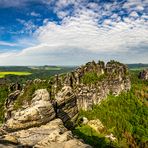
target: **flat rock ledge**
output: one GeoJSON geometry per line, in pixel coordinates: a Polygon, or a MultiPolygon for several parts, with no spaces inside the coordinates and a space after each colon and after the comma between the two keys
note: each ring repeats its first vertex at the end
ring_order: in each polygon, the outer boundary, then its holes
{"type": "Polygon", "coordinates": [[[21,130],[14,132],[10,133],[6,133],[0,137],[0,147],[5,148],[9,147],[13,148],[22,147],[44,148],[92,148],[92,147],[86,144],[84,144],[82,140],[75,138],[71,132],[65,128],[61,119],[57,118],[44,125],[42,125],[39,127],[33,127],[25,130],[21,130]]]}
{"type": "MultiPolygon", "coordinates": [[[[72,132],[67,129],[64,125],[63,116],[66,114],[62,115],[61,115],[59,110],[59,113],[56,113],[48,92],[46,89],[40,89],[34,92],[34,94],[30,104],[26,105],[25,105],[20,109],[15,112],[4,124],[0,130],[0,148],[16,148],[21,147],[30,148],[90,148],[92,147],[88,145],[83,143],[83,140],[78,139],[73,136],[72,132]]],[[[67,100],[72,100],[72,102],[75,102],[73,101],[73,97],[67,95],[67,88],[64,89],[65,95],[63,96],[59,96],[60,98],[58,104],[57,102],[57,106],[62,106],[63,108],[63,97],[67,96],[67,100]]],[[[69,103],[68,107],[64,107],[64,112],[68,112],[68,108],[70,107],[74,107],[75,103],[69,103]]],[[[69,116],[72,117],[71,115],[69,112],[69,116]]],[[[70,91],[69,89],[68,92],[70,91]]]]}

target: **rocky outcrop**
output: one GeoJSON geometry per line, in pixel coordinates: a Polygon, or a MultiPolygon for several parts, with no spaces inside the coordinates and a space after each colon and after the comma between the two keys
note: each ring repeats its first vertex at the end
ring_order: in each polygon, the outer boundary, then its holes
{"type": "MultiPolygon", "coordinates": [[[[112,61],[108,62],[105,66],[105,62],[100,61],[97,63],[93,61],[87,63],[87,64],[78,68],[72,72],[67,74],[57,75],[51,78],[50,81],[37,79],[33,81],[27,81],[22,91],[18,90],[8,97],[6,105],[6,121],[12,116],[14,119],[18,119],[20,115],[16,113],[13,108],[13,104],[15,104],[15,99],[16,101],[18,94],[21,99],[21,95],[25,93],[29,89],[30,89],[32,85],[36,88],[43,86],[45,89],[45,85],[48,89],[48,92],[43,92],[47,98],[48,101],[42,100],[43,105],[46,101],[48,108],[53,105],[55,112],[56,116],[62,119],[64,123],[70,120],[73,120],[77,115],[79,110],[83,109],[84,110],[92,109],[92,105],[98,104],[104,99],[106,98],[108,94],[119,95],[123,91],[128,91],[131,87],[128,73],[128,69],[125,65],[118,62],[112,61]],[[85,83],[88,81],[90,83],[85,83]]],[[[43,111],[36,109],[36,107],[39,108],[38,106],[40,104],[41,98],[38,92],[35,98],[27,104],[32,104],[32,107],[28,106],[29,108],[31,107],[31,113],[33,109],[35,114],[39,114],[43,111]],[[34,104],[34,100],[38,99],[38,104],[34,104]]],[[[25,110],[21,111],[22,119],[20,120],[29,120],[23,117],[27,114],[23,112],[30,112],[26,106],[26,101],[28,98],[22,100],[23,102],[25,110]]],[[[36,117],[38,117],[38,123],[34,124],[40,125],[42,118],[40,115],[36,117]]],[[[29,126],[27,122],[25,127],[29,126]]],[[[53,109],[51,109],[52,114],[53,109]]]]}
{"type": "Polygon", "coordinates": [[[23,106],[25,107],[18,110],[19,111],[14,112],[10,119],[7,120],[5,124],[5,129],[10,130],[17,130],[26,128],[34,126],[38,126],[42,124],[44,124],[48,122],[54,118],[55,116],[54,108],[53,107],[50,101],[49,94],[47,90],[45,89],[40,89],[42,90],[37,90],[34,95],[33,99],[31,100],[31,104],[27,106],[23,106]]]}
{"type": "Polygon", "coordinates": [[[53,78],[51,87],[52,91],[51,95],[55,97],[59,91],[60,92],[65,86],[70,86],[73,91],[73,95],[76,97],[78,110],[82,109],[85,110],[91,109],[94,104],[99,104],[102,100],[106,98],[108,94],[118,95],[123,91],[127,91],[129,90],[131,86],[129,77],[128,73],[128,69],[126,65],[119,63],[120,62],[111,61],[106,64],[106,66],[104,62],[100,61],[97,63],[93,62],[89,62],[85,65],[78,68],[74,71],[65,75],[57,75],[53,78]],[[92,73],[96,74],[96,76],[98,80],[94,83],[86,84],[84,81],[84,77],[88,74],[92,74],[92,73]]]}
{"type": "Polygon", "coordinates": [[[16,83],[11,83],[9,86],[9,90],[10,92],[14,91],[21,90],[21,86],[18,82],[16,83]]]}
{"type": "MultiPolygon", "coordinates": [[[[97,63],[93,61],[88,63],[85,65],[78,68],[74,71],[67,74],[57,75],[51,78],[50,81],[37,79],[33,81],[27,81],[22,90],[16,90],[8,96],[5,106],[6,112],[5,116],[6,122],[4,123],[2,133],[3,137],[2,141],[9,141],[14,144],[21,145],[26,145],[37,148],[40,147],[57,147],[61,148],[80,147],[84,148],[89,146],[84,144],[80,140],[73,137],[72,133],[64,127],[72,127],[74,122],[77,117],[79,110],[87,110],[92,109],[93,105],[98,104],[107,97],[108,94],[119,95],[123,91],[128,91],[130,88],[130,81],[127,67],[119,62],[111,61],[106,64],[106,66],[104,62],[100,61],[97,63]],[[15,107],[18,100],[21,101],[21,106],[18,108],[15,107]],[[35,92],[32,91],[37,88],[35,92]]],[[[91,125],[95,130],[103,130],[103,127],[99,121],[93,121],[91,122],[87,121],[86,123],[91,125]],[[95,122],[97,126],[93,126],[95,122]],[[99,126],[102,129],[98,129],[99,126]]]]}
{"type": "Polygon", "coordinates": [[[31,100],[30,104],[25,104],[19,109],[14,113],[14,111],[12,115],[6,122],[3,126],[3,129],[0,130],[1,131],[0,144],[1,147],[8,147],[6,146],[13,147],[22,146],[27,147],[44,148],[48,147],[59,148],[65,148],[76,147],[87,148],[91,147],[91,146],[84,144],[82,140],[74,138],[72,132],[67,130],[63,123],[67,121],[67,120],[71,120],[78,112],[75,95],[74,97],[72,87],[66,86],[64,87],[63,87],[61,91],[57,93],[57,94],[54,101],[49,97],[49,92],[45,89],[40,89],[36,91],[33,95],[33,99],[31,100]]]}
{"type": "Polygon", "coordinates": [[[57,118],[58,116],[61,120],[62,119],[63,122],[69,121],[75,117],[78,113],[77,102],[77,100],[72,88],[69,86],[64,86],[57,94],[55,97],[55,107],[57,118]]]}
{"type": "Polygon", "coordinates": [[[148,80],[148,69],[146,70],[142,70],[144,71],[140,72],[138,77],[141,79],[146,80],[148,80]]]}
{"type": "Polygon", "coordinates": [[[10,142],[12,147],[22,146],[23,147],[46,148],[78,148],[76,147],[85,148],[91,148],[91,146],[84,144],[82,140],[74,138],[73,134],[65,128],[61,119],[57,118],[58,119],[53,120],[46,124],[38,127],[35,127],[27,129],[5,134],[1,140],[0,141],[1,144],[0,145],[2,147],[8,147],[4,144],[10,145],[10,142]],[[12,144],[13,142],[13,146],[12,144]]]}

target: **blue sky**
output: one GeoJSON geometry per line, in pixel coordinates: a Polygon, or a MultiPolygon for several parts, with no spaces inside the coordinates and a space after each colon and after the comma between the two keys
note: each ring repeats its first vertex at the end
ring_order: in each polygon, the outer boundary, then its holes
{"type": "Polygon", "coordinates": [[[43,65],[47,64],[52,65],[79,65],[91,60],[102,60],[106,61],[113,59],[126,63],[148,63],[148,0],[14,0],[0,0],[0,65],[43,65]]]}

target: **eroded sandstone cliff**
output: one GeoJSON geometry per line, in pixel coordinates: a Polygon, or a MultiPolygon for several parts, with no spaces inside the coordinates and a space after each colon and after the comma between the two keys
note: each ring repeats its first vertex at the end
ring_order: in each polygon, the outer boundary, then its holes
{"type": "Polygon", "coordinates": [[[45,144],[50,145],[51,143],[57,147],[65,146],[67,143],[67,141],[74,143],[75,147],[79,143],[83,147],[89,147],[84,144],[79,140],[74,138],[70,132],[70,139],[62,140],[66,136],[67,138],[67,129],[64,127],[63,123],[68,127],[73,125],[74,122],[77,117],[79,110],[87,110],[92,109],[93,105],[98,104],[110,94],[115,95],[119,95],[123,91],[128,91],[130,88],[130,81],[127,67],[119,62],[111,61],[106,64],[106,66],[104,62],[100,61],[97,63],[93,61],[88,63],[85,65],[78,68],[75,71],[65,74],[53,76],[49,81],[45,80],[36,80],[27,82],[22,90],[17,90],[11,93],[7,99],[5,107],[6,111],[5,117],[6,121],[3,126],[3,130],[8,132],[12,132],[9,136],[14,136],[17,140],[19,144],[24,145],[27,143],[32,146],[41,147],[45,144]],[[56,134],[50,135],[52,133],[45,129],[49,124],[57,120],[60,121],[63,127],[62,129],[66,132],[56,131],[55,130],[56,134]],[[54,144],[52,140],[55,135],[61,140],[54,139],[54,144]],[[39,133],[41,133],[40,138],[36,138],[39,133]],[[28,139],[25,141],[26,136],[28,139]],[[33,138],[35,140],[29,140],[33,138]]]}

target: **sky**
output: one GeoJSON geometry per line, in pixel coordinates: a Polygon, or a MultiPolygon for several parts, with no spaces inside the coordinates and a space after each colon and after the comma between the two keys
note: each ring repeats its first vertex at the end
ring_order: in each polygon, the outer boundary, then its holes
{"type": "Polygon", "coordinates": [[[148,63],[148,0],[14,0],[0,0],[0,65],[80,65],[93,60],[97,61],[99,60],[108,61],[112,59],[125,63],[148,63]]]}

